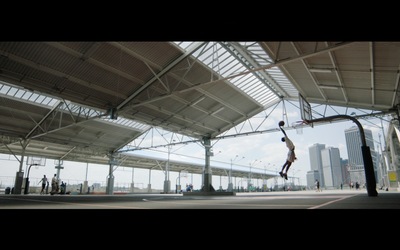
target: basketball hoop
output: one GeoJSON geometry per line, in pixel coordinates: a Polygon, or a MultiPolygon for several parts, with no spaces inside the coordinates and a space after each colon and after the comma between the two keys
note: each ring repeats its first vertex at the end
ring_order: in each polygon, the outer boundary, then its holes
{"type": "Polygon", "coordinates": [[[188,173],[189,172],[185,170],[181,170],[180,173],[180,177],[185,178],[187,177],[188,173]]]}
{"type": "Polygon", "coordinates": [[[309,124],[305,121],[295,121],[297,122],[293,122],[292,125],[293,128],[296,129],[296,133],[299,134],[303,134],[303,127],[309,124]]]}
{"type": "Polygon", "coordinates": [[[35,156],[28,156],[27,159],[27,165],[30,165],[35,166],[35,170],[36,169],[40,166],[45,166],[46,164],[46,158],[35,156]]]}

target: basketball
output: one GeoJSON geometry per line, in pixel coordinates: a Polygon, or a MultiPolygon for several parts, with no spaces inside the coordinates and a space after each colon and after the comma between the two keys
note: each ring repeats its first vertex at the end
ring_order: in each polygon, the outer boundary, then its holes
{"type": "Polygon", "coordinates": [[[280,121],[279,124],[280,128],[281,127],[285,125],[285,122],[284,121],[280,121]]]}

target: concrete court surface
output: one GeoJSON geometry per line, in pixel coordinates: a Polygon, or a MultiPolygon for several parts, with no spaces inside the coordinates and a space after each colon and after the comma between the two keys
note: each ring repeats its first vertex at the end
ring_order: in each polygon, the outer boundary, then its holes
{"type": "Polygon", "coordinates": [[[23,195],[4,194],[0,195],[0,210],[5,209],[105,209],[194,209],[275,209],[317,210],[328,209],[332,210],[349,209],[400,209],[400,192],[379,190],[377,196],[368,196],[367,190],[323,190],[322,192],[306,191],[268,192],[236,193],[232,195],[204,195],[200,194],[196,195],[168,194],[136,194],[102,195],[23,195]]]}

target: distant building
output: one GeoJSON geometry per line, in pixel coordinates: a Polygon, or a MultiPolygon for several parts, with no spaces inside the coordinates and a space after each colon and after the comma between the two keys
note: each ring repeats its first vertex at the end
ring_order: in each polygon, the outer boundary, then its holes
{"type": "MultiPolygon", "coordinates": [[[[362,185],[366,183],[365,177],[364,162],[362,151],[362,144],[360,132],[358,126],[354,126],[345,130],[345,136],[348,155],[348,162],[349,160],[348,170],[350,174],[350,181],[354,183],[357,182],[362,185]]],[[[364,133],[367,146],[370,148],[374,168],[375,176],[375,180],[377,175],[377,170],[376,161],[377,155],[375,151],[374,143],[372,133],[372,131],[368,129],[364,129],[364,133]]]]}
{"type": "Polygon", "coordinates": [[[309,147],[309,151],[311,171],[307,171],[307,185],[309,189],[313,189],[315,185],[315,180],[319,180],[321,188],[332,189],[340,188],[340,187],[343,182],[343,178],[341,162],[339,148],[330,147],[326,148],[324,144],[316,143],[309,147]]]}
{"type": "Polygon", "coordinates": [[[350,180],[350,175],[348,169],[349,168],[348,159],[341,159],[341,166],[342,178],[343,184],[344,186],[348,186],[350,184],[351,178],[350,180]]]}
{"type": "Polygon", "coordinates": [[[341,184],[342,184],[343,180],[341,168],[340,153],[338,148],[330,147],[321,150],[321,152],[322,166],[325,186],[325,188],[330,189],[339,189],[341,184]]]}
{"type": "Polygon", "coordinates": [[[320,176],[319,175],[319,171],[315,170],[310,170],[312,171],[308,171],[306,176],[307,184],[307,188],[308,190],[312,190],[315,189],[315,180],[319,180],[320,176]]]}
{"type": "Polygon", "coordinates": [[[309,147],[309,154],[311,171],[306,175],[310,175],[307,179],[307,186],[314,186],[315,181],[317,178],[320,182],[320,186],[325,188],[325,185],[323,173],[322,161],[321,154],[321,150],[325,149],[325,144],[321,144],[317,143],[309,147]]]}

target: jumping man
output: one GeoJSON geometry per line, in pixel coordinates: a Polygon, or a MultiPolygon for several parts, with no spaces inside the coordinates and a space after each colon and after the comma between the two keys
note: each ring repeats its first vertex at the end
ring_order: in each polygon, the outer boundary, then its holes
{"type": "Polygon", "coordinates": [[[286,145],[289,150],[287,156],[287,158],[282,168],[281,172],[279,172],[280,176],[286,179],[286,180],[288,179],[287,174],[288,171],[293,162],[297,159],[295,153],[295,147],[293,143],[288,137],[286,133],[280,125],[279,127],[285,136],[281,138],[282,143],[283,142],[286,142],[286,145]],[[285,169],[286,167],[286,171],[285,169]]]}

